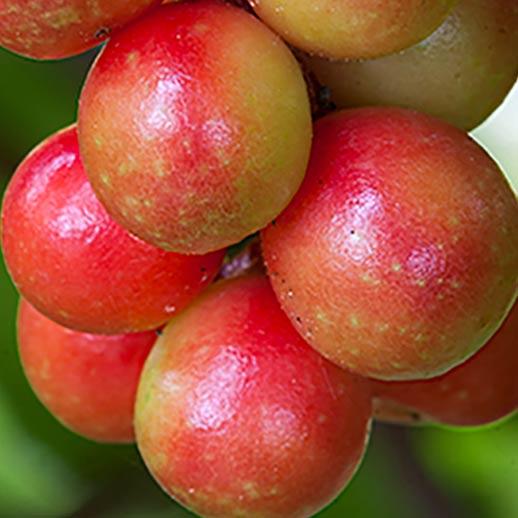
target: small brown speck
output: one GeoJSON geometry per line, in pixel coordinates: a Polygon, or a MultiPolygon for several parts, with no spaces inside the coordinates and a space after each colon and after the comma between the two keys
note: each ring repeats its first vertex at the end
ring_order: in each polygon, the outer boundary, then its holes
{"type": "Polygon", "coordinates": [[[103,39],[107,37],[110,33],[110,29],[107,27],[101,27],[96,31],[94,35],[95,39],[103,39]]]}

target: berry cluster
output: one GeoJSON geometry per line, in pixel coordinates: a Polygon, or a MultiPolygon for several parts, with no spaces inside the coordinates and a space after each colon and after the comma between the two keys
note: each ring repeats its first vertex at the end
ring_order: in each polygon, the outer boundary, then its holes
{"type": "Polygon", "coordinates": [[[2,247],[7,266],[22,297],[17,323],[20,355],[28,380],[41,401],[67,428],[99,442],[136,442],[152,475],[173,498],[204,517],[309,517],[323,508],[348,484],[363,458],[372,418],[401,423],[426,422],[459,426],[485,425],[512,414],[518,407],[518,304],[518,201],[497,164],[466,134],[500,104],[518,73],[518,12],[512,0],[279,1],[224,2],[219,0],[160,2],[153,0],[119,1],[53,0],[28,8],[18,0],[0,2],[0,45],[35,59],[55,59],[75,55],[109,38],[90,71],[80,97],[77,123],[51,136],[26,157],[11,180],[2,206],[2,247]],[[322,104],[322,83],[333,101],[322,104]]]}

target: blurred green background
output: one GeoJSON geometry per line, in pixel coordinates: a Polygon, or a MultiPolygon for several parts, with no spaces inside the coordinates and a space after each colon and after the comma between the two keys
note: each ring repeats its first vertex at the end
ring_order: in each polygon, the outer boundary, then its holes
{"type": "MultiPolygon", "coordinates": [[[[15,338],[15,318],[17,295],[8,277],[2,261],[0,272],[0,306],[1,310],[0,343],[0,517],[143,517],[147,518],[192,516],[163,495],[147,474],[134,448],[101,446],[81,439],[61,427],[38,402],[29,389],[18,362],[15,338]]],[[[354,481],[334,504],[320,514],[320,518],[347,517],[424,518],[435,517],[518,518],[518,417],[497,426],[482,430],[461,432],[438,429],[408,429],[375,425],[369,451],[364,463],[354,481]]],[[[0,184],[2,192],[17,164],[30,149],[45,137],[74,121],[78,95],[93,53],[59,63],[36,63],[0,51],[0,184]]],[[[473,134],[500,162],[518,187],[518,86],[504,106],[473,134]]]]}

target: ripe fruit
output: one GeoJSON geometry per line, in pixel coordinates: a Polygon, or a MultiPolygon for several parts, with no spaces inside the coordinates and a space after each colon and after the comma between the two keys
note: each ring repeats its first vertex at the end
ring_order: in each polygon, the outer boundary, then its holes
{"type": "Polygon", "coordinates": [[[182,253],[204,253],[235,243],[269,223],[289,202],[301,183],[306,169],[311,139],[311,123],[308,96],[300,67],[282,41],[246,11],[219,2],[206,0],[164,6],[115,35],[107,45],[92,69],[81,96],[79,116],[80,145],[88,175],[97,194],[112,216],[134,234],[157,246],[182,253]]]}
{"type": "Polygon", "coordinates": [[[20,304],[18,318],[18,337],[20,358],[27,377],[36,395],[52,414],[68,428],[85,437],[100,442],[134,442],[133,412],[138,381],[146,358],[157,337],[154,331],[135,334],[108,336],[81,333],[67,329],[48,319],[23,300],[20,304]]]}
{"type": "Polygon", "coordinates": [[[351,478],[363,455],[370,421],[371,403],[362,381],[339,369],[314,352],[298,335],[281,310],[265,276],[248,276],[217,283],[168,325],[145,365],[138,391],[135,423],[138,446],[151,473],[170,495],[200,515],[226,518],[242,516],[280,517],[309,517],[331,501],[351,478]]]}
{"type": "Polygon", "coordinates": [[[338,59],[350,59],[375,57],[392,53],[408,47],[428,36],[439,26],[457,0],[277,0],[249,0],[260,18],[293,45],[310,53],[338,59]]]}
{"type": "Polygon", "coordinates": [[[159,4],[161,0],[49,0],[37,2],[29,2],[25,0],[0,0],[0,46],[27,57],[39,59],[57,59],[69,57],[87,50],[99,44],[115,30],[141,15],[153,6],[159,4]]]}
{"type": "Polygon", "coordinates": [[[518,74],[518,11],[515,0],[461,0],[440,28],[424,41],[402,52],[378,59],[358,62],[333,62],[318,58],[307,58],[308,65],[322,83],[330,88],[333,100],[339,108],[373,105],[395,105],[416,109],[438,117],[467,130],[472,129],[485,120],[502,102],[514,83],[518,74]]]}
{"type": "Polygon", "coordinates": [[[411,382],[372,382],[373,393],[378,398],[378,419],[407,422],[409,414],[421,415],[421,419],[443,424],[458,426],[478,426],[493,422],[509,415],[518,409],[518,384],[515,379],[518,366],[518,304],[515,304],[508,318],[496,334],[478,353],[465,363],[444,375],[430,380],[411,382]],[[395,416],[394,409],[399,412],[395,416]]]}
{"type": "Polygon", "coordinates": [[[184,256],[155,248],[132,236],[110,218],[95,196],[86,178],[79,154],[76,130],[73,126],[54,135],[40,145],[22,162],[11,181],[4,199],[2,214],[4,257],[13,279],[23,296],[46,316],[65,326],[86,332],[112,334],[154,329],[165,323],[174,313],[192,300],[211,280],[217,272],[225,252],[219,252],[204,256],[184,256]]]}
{"type": "Polygon", "coordinates": [[[340,112],[317,121],[313,149],[306,180],[291,205],[263,234],[263,250],[274,288],[287,314],[312,346],[332,361],[357,373],[374,378],[393,380],[428,378],[441,374],[459,364],[477,351],[495,332],[516,298],[518,281],[518,202],[498,167],[480,147],[461,131],[443,122],[415,112],[394,108],[368,108],[340,112]]]}

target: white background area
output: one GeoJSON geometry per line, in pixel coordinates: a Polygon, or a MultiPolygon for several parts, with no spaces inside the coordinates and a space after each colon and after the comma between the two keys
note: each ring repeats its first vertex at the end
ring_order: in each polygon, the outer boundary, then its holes
{"type": "Polygon", "coordinates": [[[471,133],[476,140],[485,147],[488,152],[497,160],[510,180],[516,193],[518,193],[518,80],[503,105],[487,120],[480,126],[471,133]]]}

